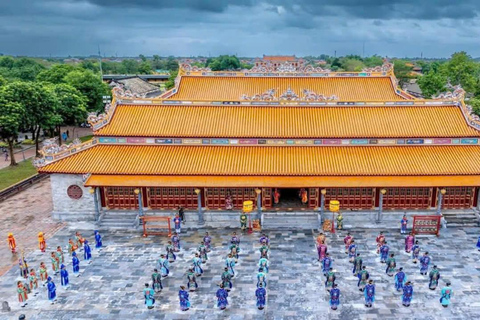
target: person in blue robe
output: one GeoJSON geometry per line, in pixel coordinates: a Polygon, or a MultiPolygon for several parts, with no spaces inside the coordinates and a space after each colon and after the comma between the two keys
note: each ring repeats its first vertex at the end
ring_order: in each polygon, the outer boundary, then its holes
{"type": "Polygon", "coordinates": [[[228,304],[228,299],[227,301],[228,296],[228,292],[224,289],[223,284],[220,284],[220,288],[218,289],[216,293],[217,301],[217,307],[221,309],[221,310],[225,310],[228,304]]]}
{"type": "Polygon", "coordinates": [[[263,310],[265,306],[266,302],[266,291],[265,287],[264,289],[262,284],[261,283],[257,289],[256,289],[255,293],[257,301],[256,305],[259,310],[263,310]]]}
{"type": "Polygon", "coordinates": [[[178,213],[177,213],[173,220],[175,228],[176,233],[179,234],[181,233],[181,219],[178,213]]]}
{"type": "Polygon", "coordinates": [[[263,269],[264,268],[260,268],[258,273],[257,274],[257,286],[258,288],[261,283],[265,289],[267,285],[267,278],[266,274],[263,269]]]}
{"type": "Polygon", "coordinates": [[[326,255],[324,259],[322,261],[322,270],[324,275],[326,275],[330,269],[332,265],[333,260],[330,257],[329,253],[326,253],[326,255]]]}
{"type": "Polygon", "coordinates": [[[157,271],[159,270],[155,268],[153,273],[152,276],[152,289],[156,292],[161,292],[161,291],[163,288],[161,277],[161,274],[157,271]]]}
{"type": "Polygon", "coordinates": [[[208,232],[206,232],[205,237],[204,235],[203,241],[205,245],[207,252],[210,252],[211,250],[211,238],[208,232]]]}
{"type": "Polygon", "coordinates": [[[169,263],[164,254],[161,254],[160,258],[158,262],[159,267],[161,272],[162,277],[167,277],[169,274],[169,263]]]}
{"type": "Polygon", "coordinates": [[[94,235],[95,233],[95,247],[96,249],[100,249],[101,248],[103,244],[102,243],[102,237],[97,229],[96,231],[95,229],[94,235]]]}
{"type": "Polygon", "coordinates": [[[48,277],[47,280],[47,284],[48,300],[51,301],[51,305],[52,303],[53,305],[56,300],[56,287],[51,277],[48,277]]]}
{"type": "Polygon", "coordinates": [[[225,265],[228,269],[228,270],[232,277],[232,279],[235,275],[234,266],[235,268],[235,260],[231,254],[229,254],[226,259],[225,264],[225,265]]]}
{"type": "Polygon", "coordinates": [[[407,229],[408,221],[407,216],[405,215],[403,215],[403,218],[401,220],[401,234],[405,234],[407,229]]]}
{"type": "Polygon", "coordinates": [[[69,275],[64,264],[62,264],[61,267],[60,276],[61,274],[61,285],[65,287],[68,286],[69,282],[69,275]]]}
{"type": "Polygon", "coordinates": [[[91,263],[91,249],[89,245],[88,240],[85,240],[84,243],[84,260],[88,261],[88,263],[91,263]]]}
{"type": "Polygon", "coordinates": [[[224,271],[221,276],[223,287],[224,285],[225,290],[229,291],[232,289],[233,285],[231,281],[232,276],[231,275],[229,272],[227,266],[226,268],[225,266],[224,271]]]}
{"type": "Polygon", "coordinates": [[[180,308],[183,311],[188,311],[191,306],[189,299],[189,293],[186,291],[184,286],[180,286],[180,289],[178,295],[179,296],[180,308]]]}
{"type": "Polygon", "coordinates": [[[338,289],[338,285],[336,284],[334,284],[332,289],[330,291],[330,305],[332,310],[337,310],[338,307],[340,302],[339,300],[340,294],[340,289],[338,289]]]}
{"type": "Polygon", "coordinates": [[[447,308],[449,306],[451,297],[452,297],[453,293],[453,291],[451,287],[451,283],[449,282],[447,282],[445,287],[442,289],[441,294],[440,302],[444,308],[447,308]]]}
{"type": "Polygon", "coordinates": [[[231,241],[230,241],[232,245],[236,245],[237,251],[237,253],[240,253],[240,238],[241,237],[237,236],[236,232],[233,232],[232,236],[231,241]]]}
{"type": "Polygon", "coordinates": [[[365,302],[365,306],[368,307],[372,307],[375,300],[375,285],[373,284],[373,280],[369,280],[368,284],[365,286],[364,290],[365,302]]]}
{"type": "Polygon", "coordinates": [[[198,253],[195,253],[195,257],[193,259],[193,267],[195,271],[196,276],[200,276],[203,274],[203,270],[201,267],[202,262],[201,258],[200,258],[198,253]]]}
{"type": "Polygon", "coordinates": [[[422,275],[426,275],[428,271],[429,265],[431,260],[429,256],[428,257],[428,252],[425,252],[423,256],[420,259],[420,266],[421,264],[420,272],[422,275]]]}
{"type": "Polygon", "coordinates": [[[480,237],[479,235],[476,246],[479,252],[480,250],[480,237]]]}
{"type": "Polygon", "coordinates": [[[357,253],[357,255],[355,259],[354,258],[353,267],[352,273],[353,271],[354,276],[357,276],[360,271],[362,270],[363,260],[360,256],[360,253],[357,253]]]}
{"type": "Polygon", "coordinates": [[[357,247],[354,240],[351,240],[351,242],[348,248],[348,251],[349,261],[353,263],[356,256],[356,253],[357,247]]]}
{"type": "Polygon", "coordinates": [[[181,248],[179,235],[175,232],[174,233],[172,237],[171,236],[171,241],[173,244],[175,252],[181,251],[180,250],[181,248]]]}
{"type": "Polygon", "coordinates": [[[413,297],[413,284],[409,281],[405,283],[405,284],[403,287],[402,302],[403,306],[408,307],[410,306],[411,301],[413,297]]]}
{"type": "Polygon", "coordinates": [[[401,267],[395,275],[395,287],[397,291],[401,291],[406,281],[407,276],[406,275],[404,271],[403,273],[403,268],[401,267]]]}
{"type": "Polygon", "coordinates": [[[148,283],[145,283],[145,287],[143,291],[144,296],[145,300],[145,304],[149,310],[154,308],[155,299],[154,298],[154,290],[150,288],[148,283]]]}
{"type": "Polygon", "coordinates": [[[187,273],[187,287],[189,290],[190,291],[195,291],[198,287],[198,283],[197,283],[195,274],[193,268],[189,268],[188,272],[187,273]]]}
{"type": "Polygon", "coordinates": [[[385,263],[388,257],[389,250],[389,246],[387,245],[387,241],[386,241],[381,245],[380,250],[380,261],[381,263],[385,263]]]}
{"type": "Polygon", "coordinates": [[[412,248],[412,255],[413,263],[417,263],[420,252],[420,248],[418,240],[416,240],[414,246],[412,248]]]}
{"type": "Polygon", "coordinates": [[[79,277],[80,261],[77,256],[76,252],[72,252],[72,264],[73,272],[78,278],[78,275],[79,277]]]}
{"type": "Polygon", "coordinates": [[[166,247],[166,251],[167,253],[166,257],[170,263],[172,263],[176,260],[176,256],[174,252],[175,251],[174,247],[172,243],[172,241],[168,241],[168,243],[166,247]]]}
{"type": "Polygon", "coordinates": [[[430,271],[429,276],[430,281],[429,282],[429,289],[431,290],[435,290],[438,284],[440,277],[440,273],[436,265],[434,265],[432,270],[430,271]]]}

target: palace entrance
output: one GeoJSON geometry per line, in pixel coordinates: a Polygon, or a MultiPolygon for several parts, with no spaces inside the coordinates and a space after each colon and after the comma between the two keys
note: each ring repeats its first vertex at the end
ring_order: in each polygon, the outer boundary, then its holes
{"type": "Polygon", "coordinates": [[[280,194],[279,203],[272,206],[275,208],[308,208],[308,189],[292,188],[276,188],[278,189],[273,189],[273,198],[275,203],[275,190],[277,190],[280,194]],[[305,190],[307,193],[306,198],[307,196],[307,201],[304,205],[302,202],[301,195],[301,190],[305,190]]]}

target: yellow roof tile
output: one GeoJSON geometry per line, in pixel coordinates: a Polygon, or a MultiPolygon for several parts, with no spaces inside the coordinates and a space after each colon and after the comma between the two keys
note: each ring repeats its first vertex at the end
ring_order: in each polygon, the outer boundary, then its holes
{"type": "Polygon", "coordinates": [[[423,137],[427,138],[446,137],[467,137],[480,136],[480,132],[468,126],[460,108],[455,106],[412,106],[378,107],[287,107],[253,106],[160,106],[118,105],[110,124],[97,131],[95,135],[116,136],[188,137],[274,138],[408,138],[423,137]]]}
{"type": "Polygon", "coordinates": [[[173,175],[221,175],[306,176],[349,176],[353,175],[370,176],[397,175],[480,175],[480,146],[440,146],[344,147],[285,147],[179,146],[98,145],[91,148],[40,168],[39,172],[54,173],[130,174],[173,175]]]}
{"type": "Polygon", "coordinates": [[[188,76],[182,76],[177,94],[176,92],[170,99],[175,100],[204,100],[227,101],[241,100],[243,94],[250,96],[258,94],[262,94],[271,89],[276,89],[276,96],[279,96],[289,89],[293,90],[298,96],[302,97],[305,89],[327,96],[336,95],[341,101],[350,101],[403,100],[405,99],[396,94],[390,77],[333,77],[329,78],[317,77],[222,77],[206,76],[202,77],[188,76]]]}

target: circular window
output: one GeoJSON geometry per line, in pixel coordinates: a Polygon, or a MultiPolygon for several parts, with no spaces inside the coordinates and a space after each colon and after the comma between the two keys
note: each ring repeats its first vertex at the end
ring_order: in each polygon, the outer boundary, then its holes
{"type": "Polygon", "coordinates": [[[67,195],[71,198],[76,200],[81,198],[83,194],[83,192],[81,188],[79,186],[75,185],[72,185],[68,187],[67,191],[67,195]]]}

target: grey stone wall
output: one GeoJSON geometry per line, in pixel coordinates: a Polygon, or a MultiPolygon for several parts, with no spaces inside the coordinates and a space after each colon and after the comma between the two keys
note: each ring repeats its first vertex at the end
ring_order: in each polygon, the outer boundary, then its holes
{"type": "Polygon", "coordinates": [[[69,221],[95,221],[95,211],[94,196],[89,193],[89,188],[83,187],[82,175],[62,174],[52,174],[50,177],[51,186],[52,190],[53,210],[52,214],[54,218],[69,221]],[[72,185],[77,185],[82,189],[83,193],[81,199],[72,199],[67,195],[67,188],[72,185]]]}

